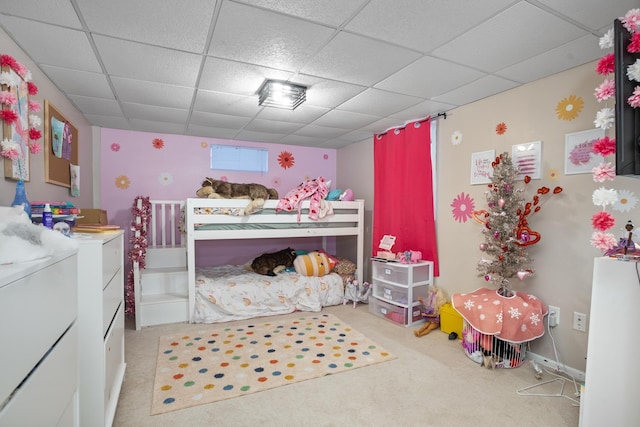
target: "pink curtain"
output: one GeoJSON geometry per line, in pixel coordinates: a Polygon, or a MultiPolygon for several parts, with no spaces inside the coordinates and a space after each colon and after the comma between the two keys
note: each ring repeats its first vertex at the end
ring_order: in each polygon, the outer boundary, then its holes
{"type": "Polygon", "coordinates": [[[422,251],[422,259],[434,261],[434,275],[439,275],[434,215],[432,171],[430,139],[430,118],[407,124],[405,128],[392,130],[383,135],[374,136],[374,195],[372,256],[377,254],[378,246],[384,235],[395,235],[396,239],[392,251],[397,253],[408,250],[422,251]]]}

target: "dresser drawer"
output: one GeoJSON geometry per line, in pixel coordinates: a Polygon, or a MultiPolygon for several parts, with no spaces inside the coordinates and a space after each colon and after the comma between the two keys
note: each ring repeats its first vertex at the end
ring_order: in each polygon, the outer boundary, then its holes
{"type": "MultiPolygon", "coordinates": [[[[75,426],[74,417],[69,417],[69,408],[75,414],[77,410],[75,401],[78,381],[78,372],[77,333],[75,323],[32,372],[0,412],[0,426],[75,426]]],[[[10,365],[2,365],[8,370],[15,367],[10,365]]]]}
{"type": "Polygon", "coordinates": [[[116,314],[116,311],[123,300],[124,296],[123,285],[123,278],[122,274],[117,274],[112,277],[103,292],[103,304],[102,335],[104,338],[110,325],[116,314]]]}
{"type": "Polygon", "coordinates": [[[103,246],[102,254],[103,272],[103,287],[105,287],[111,280],[121,267],[122,261],[122,251],[123,237],[121,233],[119,236],[107,242],[103,246]]]}
{"type": "Polygon", "coordinates": [[[0,384],[0,404],[17,387],[30,371],[64,333],[77,316],[77,258],[75,254],[44,267],[7,285],[0,288],[0,338],[3,349],[0,353],[0,365],[3,369],[0,384]]]}
{"type": "Polygon", "coordinates": [[[108,412],[117,401],[124,372],[124,304],[120,305],[113,323],[113,325],[105,339],[104,346],[105,368],[105,381],[104,398],[105,416],[108,417],[108,412]]]}

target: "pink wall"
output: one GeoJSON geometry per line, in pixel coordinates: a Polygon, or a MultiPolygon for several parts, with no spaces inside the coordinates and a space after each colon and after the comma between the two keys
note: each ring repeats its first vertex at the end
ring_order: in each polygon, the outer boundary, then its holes
{"type": "MultiPolygon", "coordinates": [[[[195,196],[196,191],[206,177],[242,183],[258,183],[277,189],[281,197],[308,178],[323,176],[334,183],[330,188],[335,189],[336,175],[336,150],[273,144],[258,143],[166,134],[160,134],[112,129],[101,129],[101,208],[107,210],[110,223],[119,225],[126,230],[124,252],[128,252],[129,229],[132,221],[130,210],[136,196],[148,196],[153,199],[177,200],[195,196]],[[269,172],[265,174],[255,173],[210,170],[209,144],[221,144],[265,148],[269,150],[269,172]],[[281,165],[278,160],[282,152],[289,152],[294,160],[292,166],[281,165]]],[[[242,264],[265,252],[282,249],[289,243],[278,239],[259,242],[224,242],[224,250],[197,250],[197,263],[212,265],[227,263],[242,264]]],[[[299,239],[292,247],[308,249],[315,249],[320,243],[299,239]]]]}

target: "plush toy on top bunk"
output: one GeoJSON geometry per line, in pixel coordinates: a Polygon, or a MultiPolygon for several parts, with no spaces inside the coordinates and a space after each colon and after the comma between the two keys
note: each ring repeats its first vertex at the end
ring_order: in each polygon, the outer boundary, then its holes
{"type": "Polygon", "coordinates": [[[245,184],[241,183],[231,183],[207,177],[202,183],[201,188],[195,192],[198,198],[231,199],[249,199],[252,201],[244,208],[244,214],[249,215],[259,210],[263,207],[265,201],[269,199],[278,199],[278,192],[272,188],[267,188],[263,185],[254,183],[245,184]]]}

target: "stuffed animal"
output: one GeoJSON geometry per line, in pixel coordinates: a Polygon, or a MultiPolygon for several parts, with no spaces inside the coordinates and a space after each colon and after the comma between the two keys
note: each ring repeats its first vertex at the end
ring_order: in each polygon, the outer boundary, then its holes
{"type": "Polygon", "coordinates": [[[330,273],[331,271],[331,262],[328,256],[320,252],[314,251],[304,255],[298,255],[293,262],[296,272],[304,276],[316,276],[320,277],[330,273]]]}
{"type": "Polygon", "coordinates": [[[290,247],[277,252],[271,253],[265,253],[254,259],[251,265],[251,269],[256,273],[269,276],[276,276],[278,272],[294,265],[294,261],[296,258],[296,251],[290,247]]]}
{"type": "Polygon", "coordinates": [[[244,208],[244,214],[249,215],[261,209],[264,204],[265,200],[272,199],[278,199],[278,192],[272,188],[267,188],[263,185],[254,183],[247,184],[235,183],[231,183],[207,177],[203,182],[201,188],[195,192],[198,198],[235,199],[249,199],[252,201],[244,208]]]}

